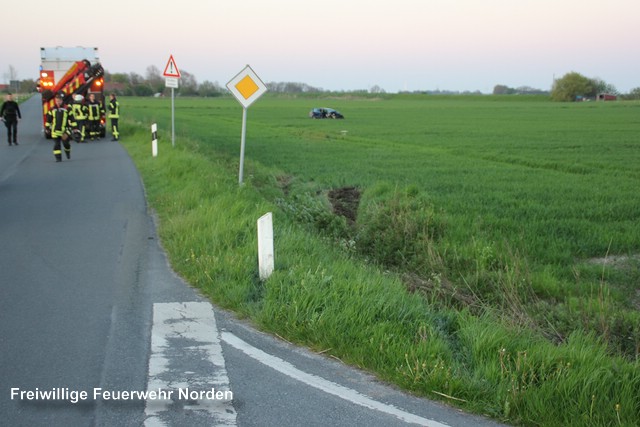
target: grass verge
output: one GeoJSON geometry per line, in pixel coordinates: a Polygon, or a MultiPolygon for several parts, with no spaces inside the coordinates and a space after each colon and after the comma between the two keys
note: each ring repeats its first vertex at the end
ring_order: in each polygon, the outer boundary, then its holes
{"type": "MultiPolygon", "coordinates": [[[[296,221],[286,207],[269,201],[265,193],[276,195],[283,190],[277,178],[287,174],[249,161],[245,169],[246,184],[240,188],[237,183],[237,162],[202,149],[202,139],[182,137],[174,149],[162,143],[159,157],[151,158],[148,129],[130,123],[123,136],[123,143],[137,165],[145,185],[148,201],[160,219],[159,233],[174,270],[216,303],[252,320],[263,329],[372,372],[412,392],[517,425],[631,426],[640,424],[640,367],[637,362],[609,355],[604,344],[592,335],[575,332],[558,346],[517,322],[508,322],[491,310],[456,309],[432,304],[418,293],[408,293],[400,275],[379,268],[347,250],[337,250],[333,241],[296,221]],[[275,213],[276,273],[264,283],[257,279],[255,220],[269,210],[275,213]]],[[[501,264],[482,241],[477,243],[482,255],[475,259],[488,265],[501,264]]],[[[500,269],[505,290],[514,285],[508,274],[518,267],[500,269]]],[[[425,224],[442,226],[436,212],[424,219],[425,224]]],[[[429,227],[415,231],[419,237],[431,233],[429,227]]],[[[406,205],[400,197],[396,202],[400,210],[406,205]]],[[[338,237],[344,224],[334,225],[338,237]]]]}

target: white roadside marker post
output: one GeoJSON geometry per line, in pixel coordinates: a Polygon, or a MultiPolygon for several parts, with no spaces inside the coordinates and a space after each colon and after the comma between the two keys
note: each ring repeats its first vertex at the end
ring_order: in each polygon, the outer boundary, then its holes
{"type": "Polygon", "coordinates": [[[158,153],[157,134],[157,125],[158,124],[154,123],[151,125],[152,139],[152,157],[157,157],[158,153]]]}
{"type": "Polygon", "coordinates": [[[259,274],[260,280],[267,280],[274,271],[274,252],[273,229],[272,213],[270,212],[257,219],[258,241],[258,254],[259,274]]]}

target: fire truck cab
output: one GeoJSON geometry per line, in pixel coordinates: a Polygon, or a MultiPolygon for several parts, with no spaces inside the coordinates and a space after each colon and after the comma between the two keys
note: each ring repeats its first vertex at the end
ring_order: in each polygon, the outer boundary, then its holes
{"type": "MultiPolygon", "coordinates": [[[[54,98],[57,93],[64,93],[64,104],[70,103],[75,95],[82,95],[86,100],[92,92],[96,99],[102,106],[101,110],[105,111],[104,82],[104,71],[99,61],[98,48],[74,47],[58,47],[47,48],[40,47],[41,58],[40,73],[38,84],[38,89],[41,94],[43,107],[43,128],[46,121],[46,117],[49,110],[55,106],[54,98]]],[[[106,133],[105,116],[101,113],[100,122],[100,136],[104,137],[106,133]]],[[[45,137],[49,138],[45,132],[45,137]]]]}

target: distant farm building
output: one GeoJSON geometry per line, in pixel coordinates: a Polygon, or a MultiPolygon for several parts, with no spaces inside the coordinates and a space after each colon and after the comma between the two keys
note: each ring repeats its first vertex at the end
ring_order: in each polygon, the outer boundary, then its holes
{"type": "Polygon", "coordinates": [[[601,93],[597,95],[597,100],[600,101],[613,101],[617,100],[617,96],[613,94],[603,93],[601,93]]]}

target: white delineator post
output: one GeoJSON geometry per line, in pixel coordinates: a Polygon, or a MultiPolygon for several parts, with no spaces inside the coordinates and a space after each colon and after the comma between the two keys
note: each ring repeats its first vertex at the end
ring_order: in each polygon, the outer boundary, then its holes
{"type": "Polygon", "coordinates": [[[274,270],[274,251],[273,230],[272,213],[270,212],[257,219],[258,239],[258,253],[259,275],[261,280],[265,280],[270,277],[274,270]]]}
{"type": "Polygon", "coordinates": [[[152,139],[152,155],[153,157],[157,157],[158,153],[157,136],[157,125],[158,124],[154,123],[151,125],[152,139]]]}

